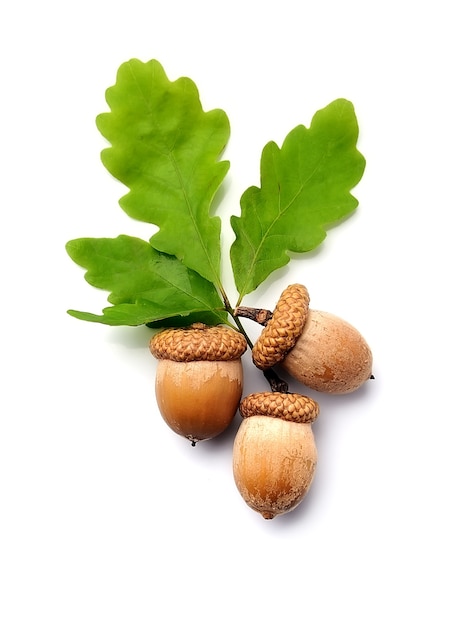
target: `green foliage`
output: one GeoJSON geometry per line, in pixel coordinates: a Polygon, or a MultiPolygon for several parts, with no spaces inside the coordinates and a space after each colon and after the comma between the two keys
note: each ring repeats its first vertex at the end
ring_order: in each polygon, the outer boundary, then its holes
{"type": "MultiPolygon", "coordinates": [[[[223,110],[203,111],[196,86],[190,79],[182,77],[171,83],[158,61],[141,62],[135,59],[120,65],[115,85],[107,89],[106,98],[110,111],[97,116],[97,127],[110,144],[101,154],[102,161],[110,173],[129,189],[118,203],[130,217],[159,227],[148,242],[124,235],[111,239],[82,238],[67,242],[67,252],[74,261],[87,270],[85,278],[92,286],[108,291],[110,305],[99,314],[70,310],[69,314],[79,319],[113,325],[184,326],[197,320],[210,324],[227,323],[229,313],[241,329],[220,279],[221,245],[221,219],[212,214],[215,195],[228,171],[229,162],[218,160],[229,138],[229,122],[223,110]]],[[[358,203],[349,191],[360,181],[365,165],[364,158],[357,149],[358,127],[352,103],[340,98],[315,114],[309,128],[299,125],[290,132],[280,148],[273,142],[266,144],[261,157],[261,187],[249,187],[241,197],[241,215],[230,219],[235,238],[230,250],[231,265],[240,302],[245,295],[253,291],[274,271],[289,262],[289,252],[302,253],[316,248],[325,238],[327,228],[353,212],[358,203]]]]}
{"type": "Polygon", "coordinates": [[[340,98],[315,114],[309,129],[301,125],[292,130],[286,138],[281,149],[272,141],[264,147],[261,159],[261,188],[251,187],[245,191],[241,199],[241,217],[232,216],[231,223],[236,236],[230,252],[233,270],[240,302],[244,295],[253,291],[274,271],[289,262],[287,251],[302,253],[316,248],[326,236],[325,228],[351,213],[359,203],[349,192],[361,179],[365,165],[364,157],[357,150],[358,127],[352,104],[340,98]]]}
{"type": "Polygon", "coordinates": [[[203,111],[195,84],[189,78],[180,78],[174,82],[169,81],[161,65],[155,60],[144,63],[134,59],[119,67],[116,84],[106,90],[106,99],[111,111],[97,116],[97,127],[112,146],[102,151],[102,161],[109,171],[131,190],[120,200],[120,204],[127,214],[136,219],[159,226],[160,230],[151,239],[151,243],[156,249],[178,257],[189,267],[217,285],[220,280],[220,218],[209,215],[214,196],[228,170],[229,164],[218,160],[228,140],[230,131],[228,118],[222,110],[203,111]]]}
{"type": "Polygon", "coordinates": [[[165,320],[172,317],[196,315],[215,324],[226,322],[226,314],[223,309],[223,304],[213,284],[186,267],[176,258],[156,250],[148,243],[137,238],[122,235],[115,238],[84,238],[73,240],[67,243],[66,248],[69,255],[77,264],[87,269],[84,277],[90,285],[111,292],[107,300],[114,306],[104,309],[102,315],[70,310],[70,314],[82,320],[99,322],[111,325],[126,325],[135,326],[165,320]]]}

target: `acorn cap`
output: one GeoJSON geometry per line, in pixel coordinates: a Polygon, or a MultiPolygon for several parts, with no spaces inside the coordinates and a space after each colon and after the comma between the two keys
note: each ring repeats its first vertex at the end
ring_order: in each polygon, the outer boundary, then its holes
{"type": "Polygon", "coordinates": [[[307,290],[303,285],[294,284],[287,287],[282,293],[271,317],[252,349],[252,359],[257,368],[264,370],[269,369],[283,360],[289,351],[293,348],[303,331],[307,316],[310,298],[307,290]]]}
{"type": "Polygon", "coordinates": [[[315,421],[319,413],[319,404],[312,399],[304,395],[293,393],[271,392],[261,392],[247,395],[241,402],[239,408],[240,415],[244,418],[255,416],[262,416],[275,417],[294,422],[301,423],[309,423],[315,421]]]}
{"type": "Polygon", "coordinates": [[[245,338],[240,332],[224,326],[207,326],[201,323],[196,323],[188,327],[165,329],[152,337],[149,343],[150,352],[158,359],[165,359],[184,362],[199,361],[226,361],[238,359],[247,350],[247,343],[245,338]]]}

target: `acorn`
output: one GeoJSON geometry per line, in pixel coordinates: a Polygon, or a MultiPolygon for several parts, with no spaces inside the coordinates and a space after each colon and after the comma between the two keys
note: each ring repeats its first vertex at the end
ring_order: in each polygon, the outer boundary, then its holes
{"type": "Polygon", "coordinates": [[[252,350],[252,358],[255,365],[263,371],[279,365],[295,379],[313,390],[333,394],[345,394],[355,391],[371,378],[373,359],[371,349],[359,331],[346,321],[330,313],[309,309],[309,293],[303,285],[294,284],[287,287],[282,293],[272,314],[263,317],[265,327],[252,350]]]}
{"type": "Polygon", "coordinates": [[[173,431],[189,440],[194,445],[199,441],[210,439],[222,433],[232,422],[236,414],[243,390],[243,370],[241,357],[247,348],[246,339],[241,333],[225,326],[207,326],[201,323],[197,323],[185,328],[175,328],[165,329],[152,337],[149,344],[151,354],[158,359],[156,372],[155,389],[157,404],[163,419],[173,431]]]}
{"type": "Polygon", "coordinates": [[[271,392],[262,392],[246,396],[240,404],[239,410],[243,419],[234,440],[233,455],[233,473],[236,486],[247,505],[262,515],[264,519],[270,519],[293,510],[301,503],[308,491],[313,479],[317,462],[317,451],[311,424],[318,417],[319,405],[309,397],[293,393],[271,392]]]}

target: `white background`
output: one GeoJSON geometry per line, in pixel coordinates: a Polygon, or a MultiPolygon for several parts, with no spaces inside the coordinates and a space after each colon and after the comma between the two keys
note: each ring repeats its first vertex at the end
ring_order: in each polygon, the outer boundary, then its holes
{"type": "MultiPolygon", "coordinates": [[[[454,20],[451,1],[303,2],[103,1],[90,3],[18,2],[0,8],[1,303],[0,552],[0,623],[4,626],[135,626],[197,623],[201,625],[298,623],[367,625],[455,624],[455,489],[454,316],[453,312],[455,175],[454,20]],[[168,429],[157,412],[154,396],[154,361],[147,349],[148,329],[113,329],[68,317],[67,308],[100,311],[107,295],[92,289],[63,250],[67,240],[82,236],[150,235],[150,227],[131,221],[117,205],[124,190],[102,167],[98,154],[105,145],[95,126],[95,115],[106,110],[104,90],[114,82],[118,66],[131,58],[160,60],[171,80],[186,74],[197,83],[204,109],[224,108],[233,128],[225,157],[231,161],[220,212],[224,222],[225,276],[234,299],[227,257],[231,237],[229,215],[238,213],[240,193],[259,182],[259,157],[266,141],[279,142],[298,123],[308,125],[314,112],[340,96],[353,101],[361,130],[359,147],[367,159],[366,175],[353,192],[361,203],[355,215],[330,232],[319,252],[292,262],[245,302],[272,308],[284,286],[297,280],[308,285],[313,307],[335,312],[359,328],[374,349],[376,379],[354,395],[336,398],[320,397],[321,415],[314,429],[319,452],[318,472],[306,501],[293,513],[267,522],[247,507],[236,490],[231,475],[231,446],[237,423],[220,439],[192,447],[168,429]]],[[[246,356],[246,393],[267,387],[246,356]]]]}

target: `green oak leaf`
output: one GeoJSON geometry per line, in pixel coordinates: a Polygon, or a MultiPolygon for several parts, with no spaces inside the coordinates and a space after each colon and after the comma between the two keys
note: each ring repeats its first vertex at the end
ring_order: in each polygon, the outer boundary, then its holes
{"type": "Polygon", "coordinates": [[[280,149],[275,142],[269,142],[263,149],[261,160],[261,187],[249,187],[241,197],[241,216],[231,216],[231,224],[236,236],[230,250],[231,263],[240,302],[245,295],[253,291],[275,270],[287,264],[290,258],[287,252],[303,253],[315,248],[326,238],[326,228],[347,216],[357,207],[358,202],[349,192],[361,180],[365,166],[365,159],[357,149],[358,127],[353,105],[345,99],[338,99],[315,114],[309,128],[299,125],[288,134],[280,149]]]}
{"type": "Polygon", "coordinates": [[[166,326],[165,320],[182,318],[181,325],[187,325],[195,318],[215,324],[226,322],[226,314],[223,309],[223,304],[214,285],[199,274],[189,269],[177,258],[156,250],[147,242],[135,237],[121,235],[115,238],[82,238],[69,241],[66,245],[66,250],[74,262],[86,269],[85,278],[90,285],[111,292],[107,299],[113,306],[104,309],[101,315],[72,310],[67,313],[81,320],[97,322],[115,326],[122,325],[135,326],[160,322],[166,326]]]}
{"type": "Polygon", "coordinates": [[[228,140],[230,131],[228,119],[224,111],[217,109],[203,112],[196,84],[188,78],[182,77],[173,82],[168,79],[160,63],[155,60],[144,63],[135,58],[119,66],[115,85],[106,90],[106,101],[112,111],[98,115],[96,122],[98,129],[112,146],[101,151],[102,162],[110,173],[129,188],[129,192],[120,199],[120,206],[130,217],[158,226],[160,230],[149,239],[154,248],[178,258],[188,267],[220,287],[220,243],[221,219],[210,215],[214,197],[229,168],[229,162],[218,160],[228,140]]]}

